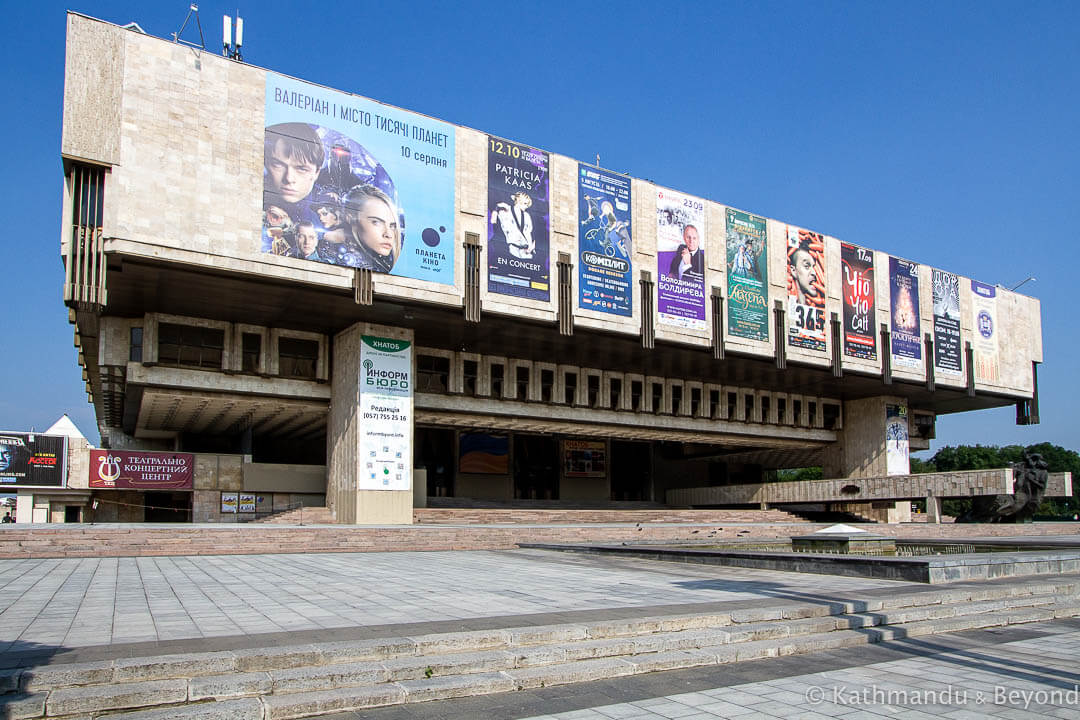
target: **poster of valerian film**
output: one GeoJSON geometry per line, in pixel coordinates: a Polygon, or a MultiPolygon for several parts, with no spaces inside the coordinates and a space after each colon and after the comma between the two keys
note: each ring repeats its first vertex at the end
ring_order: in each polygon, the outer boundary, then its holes
{"type": "Polygon", "coordinates": [[[875,293],[874,262],[873,251],[845,243],[841,243],[842,294],[844,333],[844,354],[851,357],[874,360],[876,356],[876,341],[874,333],[875,293]]]}
{"type": "Polygon", "coordinates": [[[902,405],[886,405],[886,449],[887,475],[907,475],[910,471],[909,448],[909,437],[907,415],[907,407],[902,405]]]}
{"type": "Polygon", "coordinates": [[[549,155],[545,152],[505,140],[489,137],[488,160],[488,291],[497,293],[547,302],[550,296],[549,238],[550,234],[549,155]]]}
{"type": "Polygon", "coordinates": [[[447,284],[454,283],[455,154],[453,125],[347,94],[267,72],[265,105],[264,194],[261,252],[447,284]]]}
{"type": "Polygon", "coordinates": [[[913,368],[921,368],[922,348],[919,295],[919,264],[890,256],[889,262],[890,282],[891,351],[892,362],[897,366],[913,368]]]}
{"type": "Polygon", "coordinates": [[[944,375],[961,376],[961,341],[960,318],[959,279],[957,275],[942,270],[932,269],[933,312],[934,326],[934,360],[935,371],[944,375]]]}
{"type": "Polygon", "coordinates": [[[358,481],[358,490],[410,490],[412,486],[412,424],[413,396],[411,343],[404,340],[364,335],[361,344],[359,390],[359,409],[361,428],[359,450],[361,468],[358,481]]]}
{"type": "Polygon", "coordinates": [[[66,476],[67,438],[62,436],[48,436],[35,433],[5,433],[0,433],[0,487],[64,487],[66,476]]]}
{"type": "Polygon", "coordinates": [[[579,307],[622,316],[632,316],[632,285],[631,185],[629,177],[615,174],[579,163],[579,261],[578,266],[579,307]]]}
{"type": "Polygon", "coordinates": [[[996,383],[999,377],[998,336],[995,287],[972,280],[971,285],[972,297],[973,325],[974,377],[977,382],[996,383]]]}
{"type": "Polygon", "coordinates": [[[755,340],[769,340],[767,296],[767,226],[764,218],[728,208],[726,212],[726,256],[728,291],[728,335],[755,340]]]}
{"type": "Polygon", "coordinates": [[[788,225],[786,234],[788,269],[787,287],[788,299],[788,342],[790,346],[815,351],[824,351],[826,347],[825,297],[824,240],[822,235],[788,225]]]}
{"type": "Polygon", "coordinates": [[[704,201],[669,190],[657,190],[657,259],[658,265],[657,304],[659,323],[698,330],[705,330],[705,270],[706,234],[704,201]]]}

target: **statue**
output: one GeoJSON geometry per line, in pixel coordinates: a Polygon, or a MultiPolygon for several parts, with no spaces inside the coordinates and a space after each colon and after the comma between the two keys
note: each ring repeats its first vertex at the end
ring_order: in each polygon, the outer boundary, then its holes
{"type": "Polygon", "coordinates": [[[971,510],[958,518],[956,522],[985,523],[1025,523],[1030,522],[1042,500],[1048,483],[1047,463],[1039,453],[1031,453],[1025,450],[1023,463],[1012,463],[1014,478],[1014,493],[991,496],[978,496],[974,498],[971,510]]]}

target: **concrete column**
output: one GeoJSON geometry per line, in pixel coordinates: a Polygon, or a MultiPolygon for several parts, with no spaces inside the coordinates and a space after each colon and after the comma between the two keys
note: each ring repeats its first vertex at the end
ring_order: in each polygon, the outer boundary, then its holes
{"type": "Polygon", "coordinates": [[[838,433],[838,441],[826,451],[823,466],[823,473],[826,478],[849,478],[882,477],[887,475],[886,440],[886,405],[907,405],[906,399],[893,396],[879,396],[845,402],[843,408],[844,426],[838,433]]]}
{"type": "Polygon", "coordinates": [[[942,510],[941,509],[941,499],[929,493],[926,498],[926,511],[928,523],[939,524],[941,521],[942,510]]]}
{"type": "MultiPolygon", "coordinates": [[[[360,479],[370,472],[367,465],[371,458],[360,457],[366,423],[379,422],[362,418],[360,408],[362,335],[370,335],[413,342],[413,331],[359,322],[335,336],[331,404],[328,422],[327,453],[327,507],[333,512],[336,522],[348,524],[412,524],[413,485],[406,490],[359,490],[360,479]]],[[[406,404],[409,420],[409,445],[413,447],[415,429],[412,398],[406,404]]],[[[411,453],[401,460],[412,478],[413,459],[411,453]]],[[[416,374],[416,357],[414,344],[410,377],[414,382],[416,374]]]]}

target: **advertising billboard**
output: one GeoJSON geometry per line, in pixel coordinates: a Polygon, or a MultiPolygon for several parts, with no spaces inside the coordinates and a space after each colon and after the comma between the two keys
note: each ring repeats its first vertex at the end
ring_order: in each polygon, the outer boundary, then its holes
{"type": "Polygon", "coordinates": [[[358,480],[358,490],[410,490],[412,486],[412,403],[413,393],[412,370],[412,347],[410,341],[363,335],[361,345],[360,370],[360,400],[359,407],[361,426],[359,454],[362,465],[358,480]]]}
{"type": "Polygon", "coordinates": [[[491,474],[504,475],[509,472],[509,436],[481,433],[474,433],[462,432],[459,439],[459,469],[461,473],[478,474],[491,474]]]}
{"type": "Polygon", "coordinates": [[[961,341],[960,318],[959,279],[957,275],[942,270],[932,269],[933,314],[934,328],[934,356],[933,360],[936,373],[947,376],[959,377],[961,373],[961,341]]]}
{"type": "Polygon", "coordinates": [[[876,359],[876,341],[874,333],[875,293],[874,262],[873,251],[845,243],[841,243],[842,295],[844,335],[844,354],[851,357],[873,360],[876,359]]]}
{"type": "Polygon", "coordinates": [[[62,436],[48,436],[35,433],[17,433],[1,432],[0,437],[0,489],[7,487],[64,487],[66,482],[67,437],[62,436]]]}
{"type": "Polygon", "coordinates": [[[826,275],[824,269],[825,248],[823,235],[788,225],[786,230],[788,274],[787,279],[788,309],[788,344],[792,347],[822,352],[826,349],[825,291],[826,275]]]}
{"type": "Polygon", "coordinates": [[[728,293],[728,334],[735,337],[765,341],[769,339],[767,274],[767,224],[764,218],[728,208],[726,212],[726,258],[728,293]]]}
{"type": "Polygon", "coordinates": [[[186,453],[175,453],[140,451],[100,450],[90,450],[89,487],[93,489],[176,490],[193,490],[194,456],[186,453]]]}
{"type": "Polygon", "coordinates": [[[550,296],[549,242],[550,238],[550,160],[548,153],[509,141],[489,136],[488,152],[488,292],[548,302],[550,296]]]}
{"type": "Polygon", "coordinates": [[[604,478],[607,474],[606,444],[604,441],[576,440],[566,439],[564,443],[564,473],[567,478],[604,478]]]}
{"type": "Polygon", "coordinates": [[[659,189],[657,193],[657,306],[660,323],[697,330],[705,330],[705,262],[706,244],[705,205],[703,200],[669,190],[659,189]]]}
{"type": "Polygon", "coordinates": [[[886,405],[886,451],[887,475],[907,475],[910,471],[908,422],[907,415],[907,407],[902,405],[886,405]]]}
{"type": "Polygon", "coordinates": [[[265,102],[264,201],[260,252],[447,284],[454,283],[455,153],[453,125],[359,97],[267,72],[265,102]]]}
{"type": "Polygon", "coordinates": [[[578,184],[579,229],[578,246],[579,250],[578,303],[580,308],[624,316],[632,316],[632,285],[631,183],[629,177],[612,173],[579,163],[578,184]]]}
{"type": "Polygon", "coordinates": [[[972,280],[971,285],[972,297],[973,325],[974,377],[977,382],[996,383],[999,377],[998,336],[996,305],[996,287],[972,280]]]}
{"type": "Polygon", "coordinates": [[[920,307],[919,302],[919,265],[909,261],[890,256],[889,263],[891,332],[890,339],[891,356],[893,364],[900,367],[918,368],[922,366],[922,349],[920,307]]]}

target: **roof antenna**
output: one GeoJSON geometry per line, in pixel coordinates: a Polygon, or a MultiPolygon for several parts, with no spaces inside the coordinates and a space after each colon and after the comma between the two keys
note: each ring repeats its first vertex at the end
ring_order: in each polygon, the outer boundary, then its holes
{"type": "Polygon", "coordinates": [[[238,61],[242,61],[241,51],[243,36],[243,20],[237,13],[235,22],[236,28],[235,44],[233,43],[232,34],[233,19],[227,15],[223,15],[223,56],[238,61]]]}
{"type": "Polygon", "coordinates": [[[173,34],[173,38],[174,42],[182,43],[194,47],[198,47],[205,50],[205,42],[198,14],[198,7],[196,3],[190,3],[188,14],[183,24],[178,32],[173,34]],[[193,14],[194,15],[199,34],[200,39],[198,44],[185,40],[180,37],[184,31],[193,14]]]}

